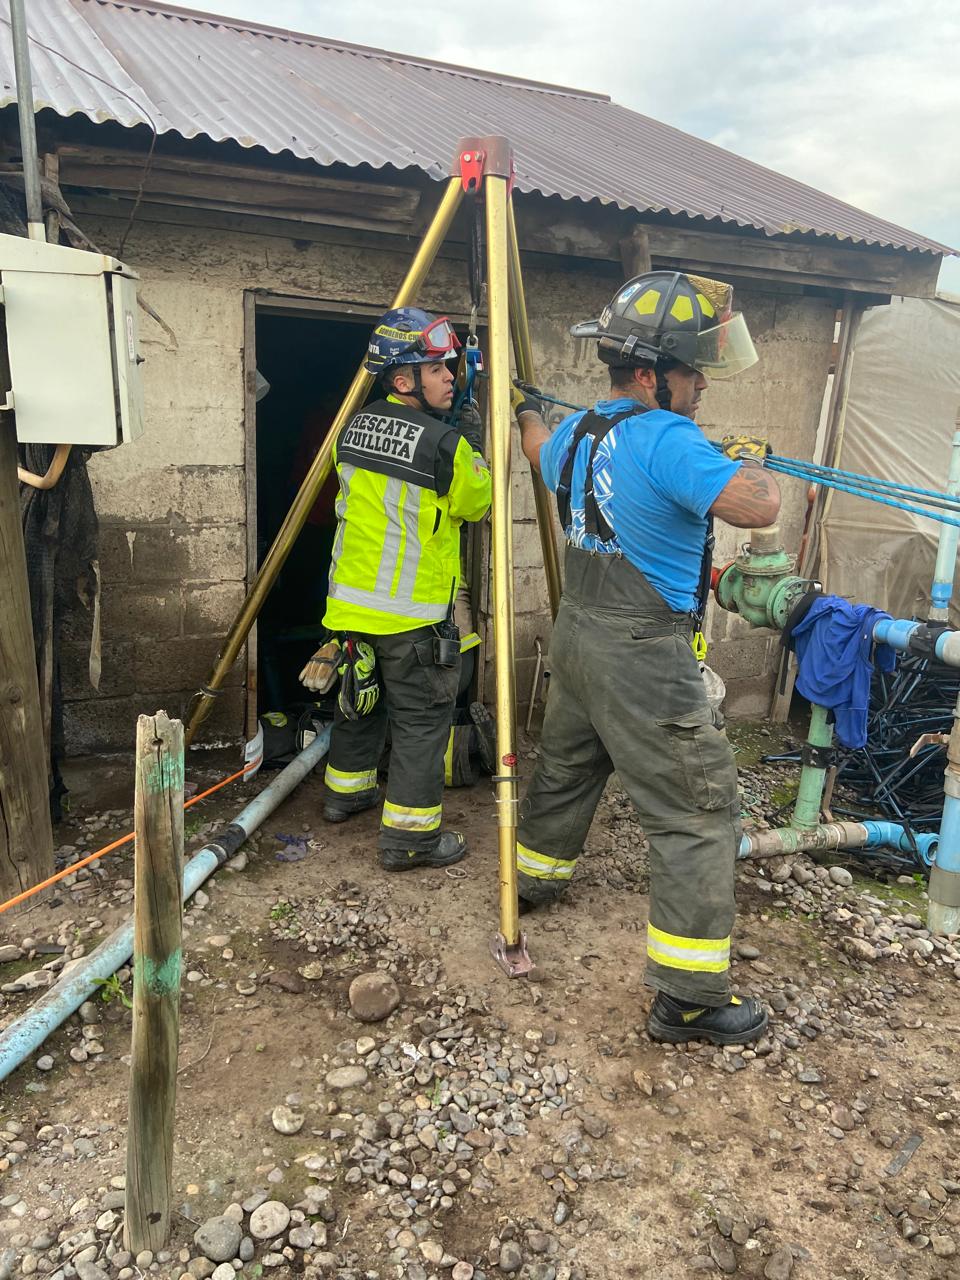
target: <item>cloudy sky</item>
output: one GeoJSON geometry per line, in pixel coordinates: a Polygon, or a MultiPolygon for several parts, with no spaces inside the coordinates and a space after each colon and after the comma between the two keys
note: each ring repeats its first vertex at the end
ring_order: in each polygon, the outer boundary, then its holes
{"type": "MultiPolygon", "coordinates": [[[[715,143],[940,242],[960,249],[960,4],[955,0],[807,0],[799,5],[771,0],[684,0],[608,5],[570,0],[482,0],[473,6],[395,5],[386,0],[271,0],[266,17],[262,0],[195,0],[197,8],[406,53],[607,93],[619,103],[715,143]]],[[[946,261],[940,286],[960,294],[960,258],[946,261]]]]}

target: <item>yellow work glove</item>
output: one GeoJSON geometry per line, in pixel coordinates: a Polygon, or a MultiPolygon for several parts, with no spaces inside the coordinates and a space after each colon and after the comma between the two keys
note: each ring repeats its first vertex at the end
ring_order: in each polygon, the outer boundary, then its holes
{"type": "Polygon", "coordinates": [[[331,639],[314,653],[300,673],[298,679],[307,689],[321,694],[327,692],[333,683],[340,660],[340,645],[338,640],[331,639]]]}
{"type": "Polygon", "coordinates": [[[721,439],[721,451],[732,460],[752,459],[762,464],[765,458],[773,452],[769,442],[765,439],[749,435],[727,435],[721,439]]]}
{"type": "Polygon", "coordinates": [[[351,636],[346,638],[343,651],[344,661],[340,667],[341,685],[337,703],[346,719],[355,720],[370,713],[380,698],[380,688],[377,676],[376,654],[370,644],[351,636]]]}
{"type": "Polygon", "coordinates": [[[541,416],[543,412],[543,406],[539,390],[529,384],[519,381],[514,381],[511,386],[511,404],[514,412],[517,417],[522,413],[533,412],[541,416]]]}

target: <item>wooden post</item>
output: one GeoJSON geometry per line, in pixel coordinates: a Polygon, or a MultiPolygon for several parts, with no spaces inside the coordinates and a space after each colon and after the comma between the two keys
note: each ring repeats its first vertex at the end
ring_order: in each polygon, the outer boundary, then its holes
{"type": "Polygon", "coordinates": [[[54,859],[43,729],[18,491],[16,437],[11,413],[0,413],[0,903],[7,900],[53,874],[54,859]]]}
{"type": "Polygon", "coordinates": [[[622,268],[626,279],[652,271],[648,231],[639,223],[633,226],[629,235],[619,241],[622,268]]]}
{"type": "Polygon", "coordinates": [[[179,1025],[182,925],[184,739],[182,723],[159,711],[153,716],[140,715],[137,730],[135,808],[134,1002],[127,1147],[124,1246],[132,1252],[163,1249],[169,1237],[179,1025]]]}

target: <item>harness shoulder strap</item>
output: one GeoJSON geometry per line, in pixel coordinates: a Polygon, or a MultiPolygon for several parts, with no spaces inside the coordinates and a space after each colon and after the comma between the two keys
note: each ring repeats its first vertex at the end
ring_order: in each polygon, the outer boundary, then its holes
{"type": "Polygon", "coordinates": [[[568,454],[561,471],[557,492],[558,510],[562,527],[566,530],[571,520],[571,493],[575,460],[580,443],[588,436],[592,437],[584,484],[585,532],[603,542],[609,542],[614,536],[614,532],[599,509],[594,490],[594,463],[599,446],[614,427],[626,419],[647,411],[647,407],[638,403],[631,408],[608,417],[589,409],[583,416],[575,429],[568,454]]]}

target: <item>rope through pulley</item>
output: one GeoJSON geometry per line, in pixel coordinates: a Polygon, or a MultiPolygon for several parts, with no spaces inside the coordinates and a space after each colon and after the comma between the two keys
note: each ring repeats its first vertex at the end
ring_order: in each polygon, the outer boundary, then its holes
{"type": "Polygon", "coordinates": [[[469,197],[472,208],[470,235],[468,245],[468,275],[471,306],[468,333],[458,364],[455,382],[456,390],[450,414],[450,421],[457,423],[464,404],[473,402],[477,374],[483,370],[483,364],[477,331],[479,313],[483,301],[484,277],[484,264],[482,240],[483,211],[479,195],[474,191],[469,197]]]}

